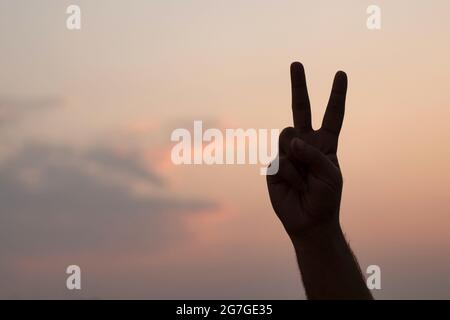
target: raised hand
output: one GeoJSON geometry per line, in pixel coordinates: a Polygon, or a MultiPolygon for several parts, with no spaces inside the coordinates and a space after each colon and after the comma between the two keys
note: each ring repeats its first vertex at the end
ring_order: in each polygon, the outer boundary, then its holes
{"type": "Polygon", "coordinates": [[[295,249],[307,296],[311,299],[373,299],[366,285],[358,264],[342,232],[339,221],[339,214],[343,180],[336,154],[339,134],[343,122],[347,84],[347,78],[345,73],[341,71],[337,72],[333,84],[331,94],[321,128],[316,131],[312,129],[310,105],[307,90],[304,69],[299,62],[291,64],[292,103],[294,127],[284,128],[279,139],[279,171],[274,175],[267,175],[267,181],[271,203],[292,241],[295,249]]]}
{"type": "Polygon", "coordinates": [[[279,169],[277,174],[267,176],[267,180],[270,197],[273,208],[282,222],[286,230],[291,237],[302,236],[310,229],[329,222],[338,224],[338,218],[342,187],[342,177],[336,154],[339,134],[343,122],[347,87],[347,75],[341,71],[337,72],[334,80],[330,97],[321,128],[317,130],[312,130],[310,104],[307,89],[304,69],[301,63],[296,62],[291,65],[292,104],[294,127],[285,128],[280,135],[279,144],[279,169]]]}

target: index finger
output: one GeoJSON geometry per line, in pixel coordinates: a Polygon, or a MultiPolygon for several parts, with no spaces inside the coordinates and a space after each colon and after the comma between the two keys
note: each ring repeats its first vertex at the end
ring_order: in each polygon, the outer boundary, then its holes
{"type": "Polygon", "coordinates": [[[303,65],[299,62],[295,62],[291,64],[290,71],[291,75],[292,97],[292,107],[293,113],[294,127],[300,129],[300,131],[308,131],[312,130],[311,121],[311,116],[310,103],[306,83],[306,79],[303,65]]]}

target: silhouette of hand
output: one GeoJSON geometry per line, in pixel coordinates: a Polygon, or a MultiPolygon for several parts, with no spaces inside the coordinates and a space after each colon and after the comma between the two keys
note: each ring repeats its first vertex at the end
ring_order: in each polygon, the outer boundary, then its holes
{"type": "Polygon", "coordinates": [[[341,71],[337,72],[333,84],[331,94],[321,128],[317,130],[312,130],[310,105],[303,65],[295,61],[291,66],[292,100],[294,127],[285,128],[280,135],[279,142],[279,169],[276,174],[267,176],[268,189],[272,205],[290,237],[295,238],[306,236],[312,231],[322,227],[333,226],[339,226],[339,211],[343,181],[336,154],[339,134],[343,122],[347,84],[347,78],[345,73],[341,71]]]}

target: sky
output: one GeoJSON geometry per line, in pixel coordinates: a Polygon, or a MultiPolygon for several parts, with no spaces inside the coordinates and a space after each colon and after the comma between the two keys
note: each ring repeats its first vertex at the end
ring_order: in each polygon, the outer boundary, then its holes
{"type": "Polygon", "coordinates": [[[259,165],[176,166],[170,160],[172,130],[179,128],[193,129],[193,120],[201,120],[209,128],[280,129],[291,125],[289,64],[300,60],[305,67],[315,129],[320,126],[335,71],[346,70],[349,80],[345,118],[338,153],[344,177],[341,219],[346,236],[364,271],[372,263],[381,266],[382,289],[372,292],[377,299],[450,299],[450,171],[448,165],[450,161],[450,41],[449,1],[386,1],[188,0],[81,1],[51,0],[0,0],[0,298],[77,299],[135,298],[140,299],[209,299],[216,298],[259,299],[305,299],[293,249],[269,202],[264,178],[259,173],[259,165]],[[82,271],[82,291],[68,291],[65,285],[67,265],[78,264],[82,271]],[[66,28],[66,8],[73,3],[81,7],[82,30],[71,31],[66,28]],[[381,9],[381,30],[368,30],[366,7],[376,3],[381,9]]]}

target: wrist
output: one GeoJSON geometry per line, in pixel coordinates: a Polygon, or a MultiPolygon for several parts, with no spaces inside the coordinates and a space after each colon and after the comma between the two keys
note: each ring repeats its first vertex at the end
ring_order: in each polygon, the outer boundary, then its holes
{"type": "Polygon", "coordinates": [[[332,220],[322,223],[303,231],[298,234],[293,234],[289,235],[294,246],[297,252],[311,249],[313,250],[317,250],[317,248],[321,248],[339,245],[340,241],[345,241],[345,239],[339,222],[337,218],[336,220],[332,220]]]}

